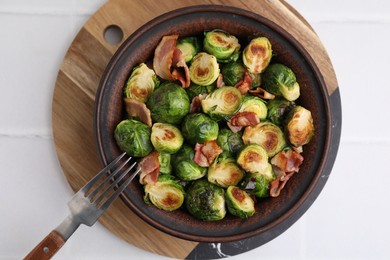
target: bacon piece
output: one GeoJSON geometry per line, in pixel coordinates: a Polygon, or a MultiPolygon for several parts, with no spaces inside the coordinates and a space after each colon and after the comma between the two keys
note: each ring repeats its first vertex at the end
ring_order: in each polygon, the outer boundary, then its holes
{"type": "Polygon", "coordinates": [[[216,87],[219,88],[224,87],[225,85],[224,81],[223,80],[223,75],[220,73],[217,79],[216,83],[216,87]]]}
{"type": "Polygon", "coordinates": [[[208,95],[206,94],[200,94],[196,96],[192,99],[190,106],[190,113],[194,113],[201,112],[202,108],[201,105],[201,101],[208,95]]]}
{"type": "Polygon", "coordinates": [[[153,61],[153,68],[156,74],[163,79],[168,80],[179,80],[181,83],[183,88],[188,87],[190,84],[189,69],[182,54],[180,50],[176,48],[176,43],[179,35],[170,35],[163,37],[158,45],[155,50],[153,61]]]}
{"type": "Polygon", "coordinates": [[[257,113],[244,111],[245,112],[239,112],[232,116],[229,122],[232,126],[254,126],[260,123],[260,121],[256,114],[257,113]]]}
{"type": "Polygon", "coordinates": [[[283,189],[287,182],[292,176],[296,172],[291,172],[289,173],[283,173],[285,174],[281,176],[272,181],[270,185],[270,196],[272,197],[276,197],[280,195],[280,191],[283,189]]]}
{"type": "Polygon", "coordinates": [[[251,87],[253,80],[251,76],[246,72],[245,72],[243,80],[239,81],[235,86],[240,92],[243,95],[247,94],[251,87]]]}
{"type": "Polygon", "coordinates": [[[138,118],[140,121],[144,123],[150,127],[152,127],[152,122],[151,113],[150,111],[145,104],[137,100],[130,98],[125,98],[124,101],[125,101],[126,111],[129,116],[132,117],[138,118]]]}
{"type": "Polygon", "coordinates": [[[209,167],[217,156],[222,153],[222,149],[217,144],[216,140],[211,140],[213,141],[208,141],[202,144],[197,143],[195,146],[195,151],[194,160],[199,166],[204,167],[209,167]]]}
{"type": "Polygon", "coordinates": [[[275,95],[272,94],[268,92],[262,88],[258,87],[260,88],[257,88],[253,90],[249,90],[248,92],[253,95],[261,98],[264,99],[270,100],[275,98],[275,95]]]}
{"type": "Polygon", "coordinates": [[[280,169],[285,172],[298,172],[299,168],[302,163],[304,159],[302,155],[295,151],[291,150],[285,150],[287,151],[282,151],[275,155],[271,160],[271,164],[278,167],[280,169]]]}
{"type": "Polygon", "coordinates": [[[137,167],[141,168],[140,173],[140,178],[139,182],[144,185],[150,183],[154,183],[157,181],[159,174],[160,170],[160,166],[158,158],[158,152],[156,151],[151,152],[151,153],[144,157],[139,161],[139,166],[137,167]]]}
{"type": "Polygon", "coordinates": [[[243,126],[235,126],[231,125],[230,121],[228,121],[227,124],[229,128],[232,132],[236,133],[242,130],[243,128],[243,126]]]}

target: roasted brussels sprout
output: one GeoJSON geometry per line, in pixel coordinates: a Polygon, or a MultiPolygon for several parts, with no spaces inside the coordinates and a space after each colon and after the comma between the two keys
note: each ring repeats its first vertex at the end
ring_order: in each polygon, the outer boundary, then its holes
{"type": "Polygon", "coordinates": [[[204,112],[208,114],[212,118],[218,120],[223,119],[228,120],[229,117],[239,110],[241,103],[242,99],[242,95],[238,89],[234,87],[227,86],[223,87],[217,89],[211,93],[204,99],[201,102],[202,108],[204,112]]]}
{"type": "Polygon", "coordinates": [[[236,155],[241,149],[244,145],[241,134],[239,132],[235,133],[228,129],[224,128],[224,129],[220,130],[217,140],[217,144],[221,147],[223,151],[222,155],[219,156],[221,157],[235,157],[236,155]]]}
{"type": "Polygon", "coordinates": [[[262,198],[269,197],[270,185],[270,184],[275,178],[274,172],[271,164],[269,162],[267,166],[265,169],[262,173],[256,173],[252,174],[246,178],[245,179],[242,183],[241,186],[246,190],[257,197],[262,198]]]}
{"type": "Polygon", "coordinates": [[[177,41],[176,48],[180,50],[181,51],[184,58],[187,63],[191,61],[194,56],[199,52],[200,52],[202,48],[202,45],[201,40],[194,36],[189,36],[191,37],[182,38],[177,41]]]}
{"type": "Polygon", "coordinates": [[[231,158],[221,158],[223,159],[216,160],[209,168],[207,173],[207,177],[208,181],[219,186],[223,188],[227,188],[227,187],[232,185],[234,186],[238,184],[243,178],[245,174],[236,163],[235,159],[231,158]]]}
{"type": "Polygon", "coordinates": [[[214,221],[223,219],[226,214],[225,200],[224,193],[224,189],[213,184],[204,179],[194,181],[188,189],[186,195],[185,201],[185,205],[190,214],[199,219],[209,221],[214,221]]]}
{"type": "Polygon", "coordinates": [[[227,62],[232,60],[234,61],[238,59],[239,55],[240,45],[238,39],[234,36],[224,31],[220,30],[213,30],[211,31],[205,32],[204,43],[203,41],[204,49],[210,54],[211,54],[217,58],[219,62],[227,62]]]}
{"type": "Polygon", "coordinates": [[[193,58],[189,70],[190,78],[193,83],[203,86],[207,86],[212,84],[218,78],[220,71],[219,65],[215,56],[209,54],[205,52],[200,52],[193,58]]]}
{"type": "Polygon", "coordinates": [[[145,195],[144,200],[147,204],[151,203],[160,209],[168,211],[172,211],[177,209],[181,207],[184,201],[184,197],[185,193],[182,187],[178,182],[172,175],[168,175],[160,174],[157,182],[153,183],[149,183],[144,186],[145,195]]]}
{"type": "Polygon", "coordinates": [[[263,88],[269,92],[273,94],[278,96],[282,95],[286,99],[289,101],[295,101],[300,95],[300,87],[297,81],[296,82],[296,77],[293,71],[288,67],[282,64],[277,63],[269,65],[263,74],[262,79],[263,88]]]}
{"type": "Polygon", "coordinates": [[[152,125],[151,137],[151,141],[154,147],[158,152],[162,152],[171,154],[176,153],[180,149],[182,145],[184,140],[182,135],[179,129],[174,126],[170,124],[164,123],[156,123],[152,125]]]}
{"type": "Polygon", "coordinates": [[[155,73],[152,69],[148,68],[146,64],[142,63],[134,68],[128,80],[124,89],[124,94],[125,98],[130,98],[135,99],[141,102],[145,103],[155,88],[160,83],[155,73]]]}
{"type": "Polygon", "coordinates": [[[184,116],[189,112],[190,104],[188,96],[185,90],[180,86],[172,82],[168,82],[163,84],[154,91],[147,102],[147,107],[150,109],[153,122],[157,122],[173,124],[179,124],[184,116]]]}
{"type": "Polygon", "coordinates": [[[186,91],[190,100],[191,100],[196,96],[200,95],[201,94],[207,94],[211,93],[214,89],[215,87],[212,85],[204,86],[198,85],[194,83],[190,83],[192,84],[187,88],[186,87],[186,91]]]}
{"type": "Polygon", "coordinates": [[[120,122],[116,127],[114,133],[114,137],[118,145],[121,150],[126,152],[129,156],[138,157],[143,157],[149,154],[153,150],[153,146],[150,140],[151,132],[150,128],[145,124],[136,120],[131,119],[127,119],[120,122]]]}
{"type": "Polygon", "coordinates": [[[172,172],[171,159],[171,155],[167,153],[158,152],[158,159],[160,167],[160,173],[163,174],[171,174],[172,172]]]}
{"type": "Polygon", "coordinates": [[[178,152],[172,156],[172,165],[174,173],[179,179],[185,181],[189,181],[199,179],[206,175],[207,169],[200,166],[193,161],[194,156],[194,152],[193,148],[188,145],[184,144],[178,152]]]}
{"type": "Polygon", "coordinates": [[[219,128],[218,123],[205,114],[201,113],[194,113],[192,114],[188,114],[184,119],[182,123],[182,133],[184,137],[187,142],[194,145],[197,143],[203,143],[207,141],[216,140],[218,136],[219,128]]]}
{"type": "Polygon", "coordinates": [[[249,194],[239,188],[235,186],[229,186],[227,189],[225,194],[226,202],[228,210],[231,214],[241,218],[246,219],[254,215],[255,213],[255,208],[253,199],[249,196],[249,194]]]}
{"type": "Polygon", "coordinates": [[[283,131],[276,125],[270,122],[262,122],[254,126],[249,126],[245,128],[242,138],[245,144],[257,144],[263,147],[266,151],[269,157],[273,156],[282,150],[286,146],[286,142],[283,131]]]}
{"type": "Polygon", "coordinates": [[[268,113],[267,118],[273,123],[277,125],[282,126],[287,115],[293,108],[295,106],[295,102],[289,101],[281,97],[280,97],[269,101],[267,105],[268,111],[268,113]]]}
{"type": "Polygon", "coordinates": [[[247,95],[243,97],[243,100],[239,112],[254,112],[260,120],[264,119],[267,117],[267,113],[268,111],[266,103],[260,98],[255,96],[247,95]]]}
{"type": "Polygon", "coordinates": [[[293,146],[298,147],[309,143],[314,134],[314,128],[313,119],[310,111],[305,108],[301,106],[297,106],[292,110],[291,110],[287,117],[285,131],[286,129],[286,135],[289,141],[293,146]]]}
{"type": "Polygon", "coordinates": [[[268,65],[272,57],[272,46],[269,40],[265,37],[257,37],[252,39],[248,45],[244,49],[242,57],[244,65],[250,73],[257,74],[263,72],[268,65]]]}
{"type": "Polygon", "coordinates": [[[237,159],[237,163],[246,171],[252,174],[260,174],[266,171],[268,166],[268,155],[266,151],[262,146],[255,144],[249,144],[251,145],[246,145],[239,153],[237,159]]]}
{"type": "Polygon", "coordinates": [[[246,69],[242,63],[238,61],[234,62],[230,62],[225,65],[221,70],[222,76],[223,74],[223,79],[224,83],[228,86],[234,86],[242,80],[243,80],[246,69]]]}

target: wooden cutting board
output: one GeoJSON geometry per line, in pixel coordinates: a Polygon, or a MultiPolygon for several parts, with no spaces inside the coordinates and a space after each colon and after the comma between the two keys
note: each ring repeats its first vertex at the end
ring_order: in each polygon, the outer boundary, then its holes
{"type": "MultiPolygon", "coordinates": [[[[78,190],[94,175],[102,168],[97,154],[94,137],[93,123],[94,101],[100,78],[109,60],[119,46],[129,35],[143,24],[161,14],[181,7],[204,4],[219,4],[233,6],[249,10],[267,18],[284,28],[298,40],[313,58],[323,75],[330,96],[337,88],[337,80],[331,63],[325,49],[309,24],[290,6],[282,0],[167,0],[163,1],[151,0],[110,0],[93,15],[79,32],[69,48],[58,74],[53,97],[52,117],[53,133],[58,158],[66,178],[74,191],[78,190]],[[124,38],[117,44],[113,45],[106,41],[104,37],[105,30],[112,25],[117,25],[123,32],[124,38]]],[[[115,235],[136,246],[154,253],[175,258],[203,258],[196,252],[204,248],[212,248],[216,245],[202,245],[198,243],[182,240],[163,233],[145,223],[129,209],[121,200],[117,200],[100,219],[101,223],[115,235]]],[[[254,248],[257,244],[252,241],[251,245],[231,254],[237,254],[254,248]]]]}

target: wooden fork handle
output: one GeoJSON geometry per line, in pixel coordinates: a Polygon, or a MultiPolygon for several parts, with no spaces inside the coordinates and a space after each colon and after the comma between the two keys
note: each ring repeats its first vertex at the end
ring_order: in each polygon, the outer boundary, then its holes
{"type": "Polygon", "coordinates": [[[53,230],[23,259],[28,260],[44,260],[49,259],[64,245],[65,241],[57,232],[53,230]]]}

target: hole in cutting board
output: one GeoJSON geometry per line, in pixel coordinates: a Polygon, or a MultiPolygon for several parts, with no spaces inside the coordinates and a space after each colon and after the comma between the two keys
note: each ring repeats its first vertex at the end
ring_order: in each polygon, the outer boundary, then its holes
{"type": "Polygon", "coordinates": [[[111,25],[105,28],[103,35],[106,42],[112,45],[116,45],[122,41],[124,35],[123,31],[119,26],[115,25],[111,25]]]}

